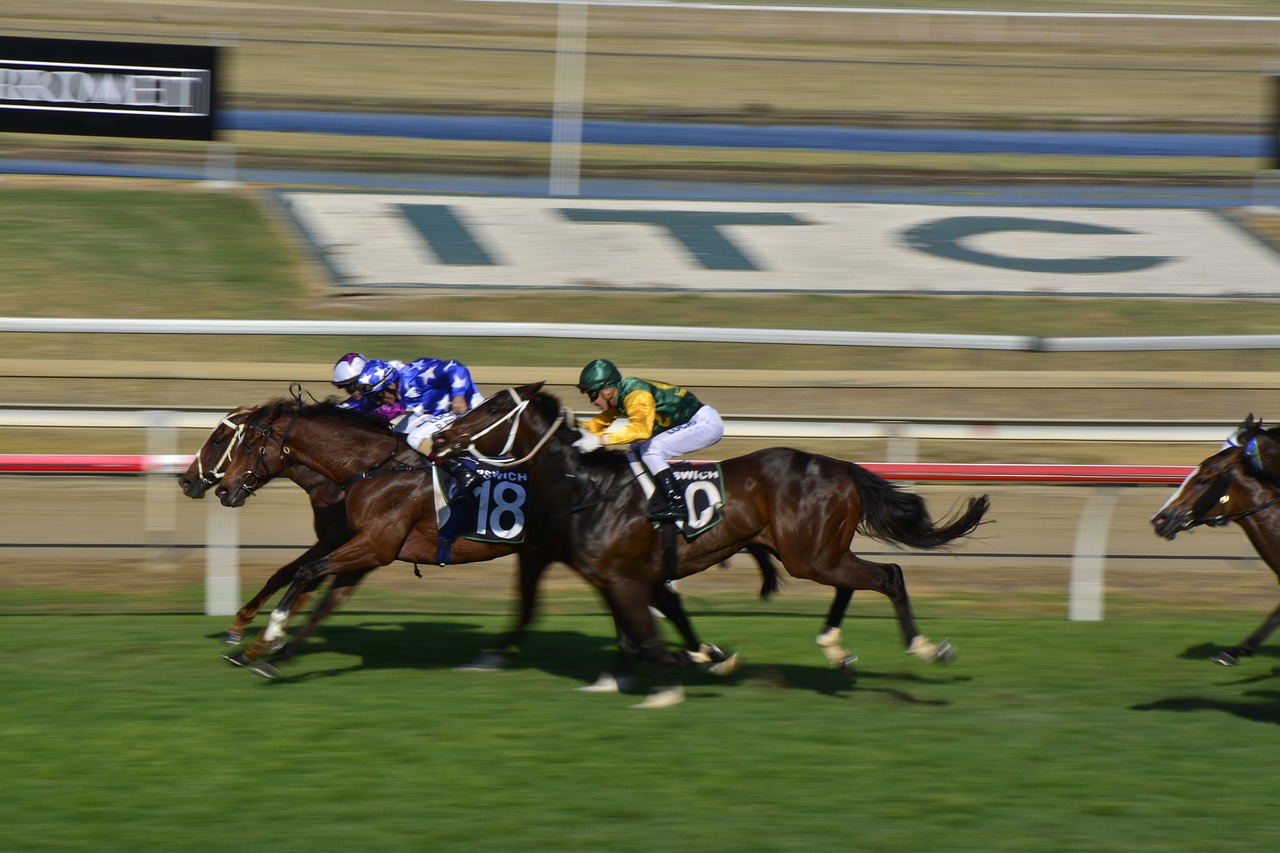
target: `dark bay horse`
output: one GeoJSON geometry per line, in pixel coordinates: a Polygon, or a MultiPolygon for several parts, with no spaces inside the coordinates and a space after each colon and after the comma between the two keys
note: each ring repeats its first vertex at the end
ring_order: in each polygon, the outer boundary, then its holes
{"type": "MultiPolygon", "coordinates": [[[[1223,448],[1200,462],[1167,501],[1150,519],[1158,536],[1172,540],[1181,532],[1200,526],[1221,526],[1233,522],[1241,527],[1260,557],[1280,580],[1280,438],[1249,414],[1223,448]]],[[[1279,605],[1255,632],[1237,645],[1215,653],[1211,658],[1222,666],[1236,666],[1240,658],[1254,655],[1261,644],[1280,624],[1279,605]]]]}
{"type": "MultiPolygon", "coordinates": [[[[288,466],[283,473],[307,494],[313,510],[313,525],[318,542],[273,573],[261,589],[239,609],[223,635],[227,644],[238,644],[243,640],[245,631],[265,603],[278,591],[291,583],[302,565],[334,549],[350,538],[352,533],[346,522],[345,495],[340,487],[320,474],[302,466],[288,466]]],[[[190,466],[179,478],[180,488],[187,497],[201,500],[209,489],[219,486],[232,453],[244,442],[245,420],[259,409],[255,406],[237,408],[223,417],[196,454],[190,466]]],[[[310,619],[305,634],[314,633],[315,626],[347,598],[368,571],[357,571],[335,577],[324,599],[310,619]]],[[[294,639],[290,644],[291,654],[300,648],[305,636],[294,639]]],[[[305,596],[299,598],[299,608],[305,603],[305,596]]]]}
{"type": "MultiPolygon", "coordinates": [[[[421,457],[383,423],[336,407],[332,402],[306,406],[297,401],[280,401],[231,413],[211,435],[184,478],[184,490],[203,493],[215,480],[219,497],[226,506],[240,506],[260,487],[281,474],[304,487],[311,496],[320,543],[277,572],[246,609],[259,604],[287,582],[291,587],[271,618],[273,623],[236,660],[267,676],[275,673],[261,657],[278,647],[285,625],[305,592],[332,575],[340,598],[325,603],[290,646],[294,648],[314,630],[317,620],[339,603],[369,571],[398,559],[416,563],[436,563],[438,538],[435,495],[430,469],[421,457]],[[340,509],[340,520],[330,517],[340,509]]],[[[519,643],[534,616],[538,581],[553,560],[566,561],[559,541],[536,535],[541,514],[535,506],[526,526],[531,532],[525,544],[505,544],[457,539],[446,560],[451,564],[485,561],[518,552],[520,607],[515,624],[481,660],[485,669],[503,661],[519,643]]],[[[713,672],[728,673],[736,660],[712,645],[699,643],[676,592],[664,587],[654,590],[654,604],[681,634],[692,660],[713,664],[713,672]]],[[[762,573],[762,597],[776,589],[777,571],[768,553],[754,551],[762,573]]],[[[620,633],[620,643],[628,650],[632,643],[620,633]]]]}
{"type": "MultiPolygon", "coordinates": [[[[880,591],[893,603],[908,652],[926,659],[945,660],[953,653],[949,645],[933,645],[916,630],[901,567],[860,559],[849,550],[855,531],[900,546],[936,550],[976,529],[989,508],[988,496],[970,498],[967,508],[949,520],[934,524],[921,498],[852,463],[791,449],[773,448],[721,462],[727,498],[721,522],[689,542],[677,536],[677,576],[698,573],[750,544],[762,546],[780,559],[789,574],[835,587],[835,597],[817,641],[830,662],[840,665],[851,657],[839,647],[841,621],[855,589],[880,591]]],[[[478,458],[491,457],[507,446],[514,455],[525,458],[530,488],[540,504],[556,508],[548,520],[570,548],[569,559],[602,588],[635,636],[642,637],[647,659],[655,663],[654,680],[664,682],[655,704],[680,702],[682,693],[660,650],[647,604],[649,591],[664,577],[661,536],[645,516],[643,493],[623,455],[605,450],[581,457],[571,444],[579,435],[561,404],[538,383],[494,394],[433,438],[437,454],[467,451],[478,458]]]]}

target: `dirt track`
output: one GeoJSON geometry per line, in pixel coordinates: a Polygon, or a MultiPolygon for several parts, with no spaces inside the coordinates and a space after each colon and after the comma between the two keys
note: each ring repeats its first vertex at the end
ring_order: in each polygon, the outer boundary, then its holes
{"type": "MultiPolygon", "coordinates": [[[[182,496],[173,480],[166,478],[149,498],[142,477],[0,477],[0,526],[0,611],[11,613],[71,609],[188,610],[200,608],[210,524],[237,524],[241,597],[246,597],[274,570],[313,542],[308,506],[301,492],[288,483],[271,485],[241,510],[224,509],[211,498],[197,503],[182,496]],[[84,593],[108,593],[109,604],[82,601],[84,593]]],[[[933,595],[968,603],[975,615],[1064,616],[1073,543],[1085,503],[1099,492],[1087,487],[1000,485],[992,489],[992,520],[950,554],[902,554],[871,540],[861,540],[861,555],[902,564],[918,606],[933,595]]],[[[1240,607],[1260,614],[1274,606],[1276,581],[1237,529],[1202,530],[1169,543],[1154,536],[1146,519],[1171,493],[1168,487],[1128,487],[1119,494],[1112,517],[1106,564],[1107,614],[1112,616],[1157,608],[1240,607]]],[[[400,609],[430,608],[436,595],[456,593],[493,598],[501,608],[512,595],[513,561],[445,569],[423,565],[423,580],[414,577],[411,565],[398,562],[371,575],[354,606],[400,609]]],[[[727,570],[713,569],[681,582],[681,591],[711,605],[718,597],[752,595],[759,583],[750,558],[739,554],[727,570]]],[[[935,514],[941,516],[977,487],[948,485],[920,487],[935,514]]],[[[828,590],[806,581],[790,581],[783,599],[828,598],[828,590]]],[[[582,581],[559,566],[549,576],[549,589],[582,591],[582,581]]]]}

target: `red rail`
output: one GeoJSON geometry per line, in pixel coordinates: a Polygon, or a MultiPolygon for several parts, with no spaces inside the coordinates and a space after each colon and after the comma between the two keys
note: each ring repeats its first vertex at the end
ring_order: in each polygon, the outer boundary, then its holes
{"type": "MultiPolygon", "coordinates": [[[[1073,483],[1179,483],[1194,469],[1184,466],[943,463],[864,463],[864,467],[890,480],[1073,483]]],[[[156,473],[180,473],[189,466],[193,458],[189,455],[159,456],[137,455],[33,454],[0,454],[0,473],[49,473],[82,474],[121,473],[135,474],[156,473]]]]}

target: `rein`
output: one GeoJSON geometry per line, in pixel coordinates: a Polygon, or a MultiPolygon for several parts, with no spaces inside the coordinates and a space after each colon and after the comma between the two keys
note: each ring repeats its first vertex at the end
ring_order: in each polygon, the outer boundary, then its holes
{"type": "Polygon", "coordinates": [[[512,410],[474,436],[466,451],[475,458],[495,467],[505,468],[523,464],[533,458],[545,445],[554,433],[565,422],[564,410],[560,412],[545,432],[526,455],[518,459],[508,459],[489,457],[476,447],[475,441],[509,420],[508,435],[503,448],[498,455],[503,458],[510,452],[521,424],[522,415],[530,402],[526,400],[521,400],[513,388],[509,387],[507,391],[515,403],[512,410]]]}
{"type": "Polygon", "coordinates": [[[1196,519],[1198,523],[1216,526],[1229,523],[1231,521],[1250,516],[1280,504],[1280,495],[1263,503],[1242,510],[1209,517],[1200,517],[1196,519]]]}

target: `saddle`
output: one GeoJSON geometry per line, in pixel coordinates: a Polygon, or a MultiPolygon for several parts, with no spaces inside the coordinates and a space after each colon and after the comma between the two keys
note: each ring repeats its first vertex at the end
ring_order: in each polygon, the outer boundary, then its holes
{"type": "MultiPolygon", "coordinates": [[[[722,508],[726,501],[722,472],[718,462],[680,460],[670,464],[673,477],[682,489],[688,511],[688,518],[659,526],[677,528],[688,541],[712,528],[722,520],[722,508]]],[[[627,458],[636,479],[644,493],[647,507],[651,507],[656,502],[664,501],[651,476],[634,451],[627,450],[627,458]]]]}

